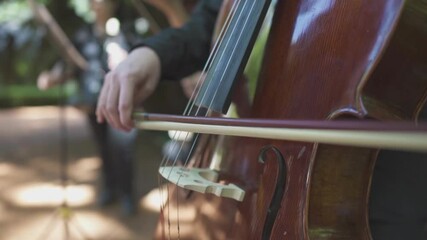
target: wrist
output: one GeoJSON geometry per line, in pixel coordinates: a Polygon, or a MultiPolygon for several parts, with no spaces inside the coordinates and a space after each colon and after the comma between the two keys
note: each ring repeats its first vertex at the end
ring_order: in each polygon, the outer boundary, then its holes
{"type": "Polygon", "coordinates": [[[149,47],[145,46],[141,47],[139,47],[133,50],[130,54],[136,57],[134,58],[137,58],[133,60],[138,61],[146,64],[146,67],[148,67],[151,73],[160,73],[161,71],[161,61],[160,57],[157,53],[156,51],[149,47]]]}

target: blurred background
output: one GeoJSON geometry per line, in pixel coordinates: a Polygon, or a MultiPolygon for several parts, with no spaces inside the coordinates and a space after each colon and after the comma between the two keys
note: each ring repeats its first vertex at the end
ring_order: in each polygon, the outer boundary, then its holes
{"type": "MultiPolygon", "coordinates": [[[[45,90],[40,90],[39,76],[43,71],[51,69],[56,62],[66,59],[54,38],[50,37],[50,28],[36,21],[34,10],[27,0],[1,0],[0,5],[0,240],[13,239],[151,239],[157,222],[159,201],[155,193],[157,186],[157,171],[161,158],[162,146],[169,140],[167,133],[146,131],[138,132],[135,142],[135,157],[133,161],[135,208],[132,212],[123,212],[120,201],[109,204],[99,204],[99,198],[102,191],[102,162],[96,142],[85,112],[70,103],[69,99],[80,94],[79,79],[71,77],[64,83],[45,90]]],[[[120,7],[116,17],[120,22],[126,21],[134,30],[136,40],[145,38],[169,26],[177,26],[182,23],[196,2],[195,0],[146,0],[120,1],[120,7]],[[172,4],[172,8],[162,8],[162,4],[172,4]],[[175,13],[168,11],[175,8],[175,13]]],[[[68,38],[72,39],[83,26],[93,24],[95,18],[91,9],[91,2],[101,2],[110,0],[66,0],[62,1],[45,0],[32,2],[40,6],[45,7],[68,38]]],[[[147,110],[155,109],[155,112],[181,113],[187,101],[179,82],[164,81],[153,96],[143,106],[147,110]]]]}

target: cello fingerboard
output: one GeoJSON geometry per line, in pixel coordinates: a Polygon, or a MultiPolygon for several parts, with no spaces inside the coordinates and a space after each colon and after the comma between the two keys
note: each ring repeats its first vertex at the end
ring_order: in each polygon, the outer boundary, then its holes
{"type": "Polygon", "coordinates": [[[212,58],[210,66],[207,70],[205,79],[200,91],[195,100],[195,105],[217,112],[226,113],[230,105],[231,93],[237,78],[241,75],[246,64],[254,43],[266,14],[271,0],[240,0],[236,7],[227,29],[224,33],[214,58],[212,58]]]}

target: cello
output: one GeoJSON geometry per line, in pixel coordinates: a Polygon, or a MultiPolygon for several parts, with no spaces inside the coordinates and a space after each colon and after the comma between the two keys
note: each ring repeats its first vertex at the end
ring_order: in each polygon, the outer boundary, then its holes
{"type": "MultiPolygon", "coordinates": [[[[250,117],[255,123],[258,119],[287,120],[315,120],[326,121],[333,125],[341,121],[350,121],[355,129],[368,120],[385,122],[402,120],[416,122],[427,95],[427,78],[422,68],[427,62],[427,48],[424,44],[427,39],[427,24],[424,20],[426,6],[419,0],[359,0],[343,1],[325,0],[319,1],[307,0],[285,1],[278,0],[251,110],[250,117]]],[[[211,154],[221,161],[216,164],[217,182],[234,184],[245,191],[242,201],[175,189],[166,208],[179,210],[162,211],[167,222],[159,225],[158,238],[199,239],[371,239],[367,205],[373,168],[379,150],[375,147],[360,146],[346,146],[325,143],[242,137],[227,137],[221,140],[222,147],[214,154],[202,152],[191,164],[203,167],[210,165],[211,154]]],[[[229,96],[224,95],[213,109],[222,113],[228,106],[229,96]]],[[[208,85],[210,80],[205,78],[204,86],[208,85]]],[[[206,105],[199,98],[198,105],[206,105]]],[[[212,100],[215,94],[207,93],[212,100]]],[[[238,4],[252,1],[241,0],[238,4]]],[[[149,125],[140,124],[144,129],[149,125]]],[[[199,142],[198,146],[208,146],[199,142]]],[[[235,69],[237,75],[242,72],[235,69]]]]}

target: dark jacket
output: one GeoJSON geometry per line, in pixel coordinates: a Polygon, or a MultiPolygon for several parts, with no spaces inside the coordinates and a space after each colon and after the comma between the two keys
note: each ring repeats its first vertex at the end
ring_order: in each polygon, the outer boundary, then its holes
{"type": "Polygon", "coordinates": [[[157,35],[146,39],[134,47],[145,46],[152,48],[159,56],[161,63],[161,69],[162,79],[178,80],[198,70],[202,69],[210,53],[211,41],[217,15],[221,7],[222,0],[202,0],[196,7],[188,22],[181,28],[170,28],[163,31],[157,35]]]}

